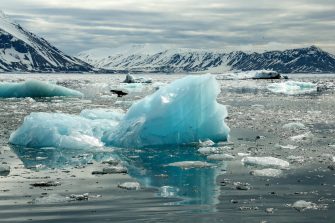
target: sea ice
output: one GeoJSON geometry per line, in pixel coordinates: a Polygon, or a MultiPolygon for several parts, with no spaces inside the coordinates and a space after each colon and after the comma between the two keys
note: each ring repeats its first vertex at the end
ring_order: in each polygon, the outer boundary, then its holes
{"type": "Polygon", "coordinates": [[[297,122],[291,122],[293,123],[288,123],[282,126],[284,127],[281,128],[292,130],[301,130],[306,128],[306,127],[303,123],[297,122]]]}
{"type": "Polygon", "coordinates": [[[99,108],[101,109],[87,109],[83,110],[80,114],[80,116],[90,119],[95,120],[100,119],[113,120],[119,122],[124,116],[124,111],[120,109],[105,109],[99,108]]]}
{"type": "Polygon", "coordinates": [[[317,92],[317,85],[309,82],[304,82],[290,81],[286,81],[288,82],[275,83],[268,85],[267,89],[272,92],[274,93],[278,93],[290,95],[306,94],[310,93],[317,92]]]}
{"type": "Polygon", "coordinates": [[[168,164],[167,166],[179,167],[184,169],[197,168],[201,168],[210,167],[213,165],[207,162],[199,161],[179,161],[181,162],[176,162],[168,164]]]}
{"type": "Polygon", "coordinates": [[[291,140],[294,141],[298,142],[301,141],[307,140],[313,138],[313,134],[310,132],[306,132],[306,133],[290,137],[291,140]]]}
{"type": "Polygon", "coordinates": [[[123,183],[118,185],[119,188],[129,190],[139,190],[140,188],[140,183],[136,182],[125,182],[123,183]]]}
{"type": "Polygon", "coordinates": [[[9,175],[10,171],[10,166],[5,164],[0,164],[0,176],[5,176],[9,175]]]}
{"type": "Polygon", "coordinates": [[[245,165],[254,166],[259,166],[271,168],[288,168],[290,163],[284,160],[273,157],[245,157],[242,159],[242,163],[245,165]]]}
{"type": "Polygon", "coordinates": [[[83,95],[81,92],[60,86],[36,80],[30,80],[20,83],[0,83],[0,97],[5,98],[10,98],[17,97],[15,98],[28,97],[34,98],[41,97],[48,97],[65,96],[82,97],[83,95]]]}
{"type": "Polygon", "coordinates": [[[318,205],[312,202],[308,202],[303,200],[300,200],[293,203],[292,207],[299,211],[304,211],[309,209],[313,209],[316,210],[320,207],[318,205]]]}
{"type": "Polygon", "coordinates": [[[213,154],[206,157],[208,158],[206,159],[210,160],[225,161],[227,161],[235,159],[235,157],[229,154],[213,154]]]}
{"type": "Polygon", "coordinates": [[[213,75],[194,75],[185,77],[175,81],[168,85],[161,88],[153,94],[146,97],[132,105],[118,126],[105,134],[102,141],[109,145],[124,147],[138,147],[185,144],[210,139],[214,141],[225,141],[228,139],[229,129],[225,123],[224,120],[227,115],[226,107],[216,102],[216,98],[220,91],[220,87],[213,75]]]}

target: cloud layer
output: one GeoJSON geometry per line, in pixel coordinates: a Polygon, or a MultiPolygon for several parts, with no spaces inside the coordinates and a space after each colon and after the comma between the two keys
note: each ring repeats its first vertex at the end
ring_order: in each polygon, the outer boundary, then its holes
{"type": "Polygon", "coordinates": [[[45,38],[62,50],[68,53],[73,54],[83,50],[100,47],[117,47],[125,44],[142,43],[171,44],[183,47],[227,49],[232,50],[236,49],[253,50],[281,49],[308,46],[314,44],[335,54],[335,2],[331,0],[283,0],[279,1],[273,0],[208,0],[204,1],[190,0],[94,0],[2,0],[2,9],[23,26],[35,33],[45,38]]]}

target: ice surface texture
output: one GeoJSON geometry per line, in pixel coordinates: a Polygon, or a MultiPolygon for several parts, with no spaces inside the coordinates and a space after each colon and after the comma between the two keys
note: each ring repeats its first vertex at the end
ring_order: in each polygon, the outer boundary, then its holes
{"type": "Polygon", "coordinates": [[[216,98],[220,92],[220,88],[213,75],[205,75],[201,76],[189,76],[176,81],[164,87],[134,104],[124,116],[123,113],[113,109],[109,110],[98,109],[92,110],[84,110],[80,116],[57,113],[33,113],[26,117],[22,126],[13,133],[9,140],[11,144],[35,148],[50,147],[71,149],[99,147],[106,145],[124,147],[141,147],[152,146],[175,145],[210,139],[214,141],[224,141],[228,139],[229,129],[224,122],[227,112],[225,106],[217,103],[216,98]]]}
{"type": "Polygon", "coordinates": [[[274,93],[278,93],[290,95],[294,95],[310,93],[317,92],[317,85],[309,82],[302,82],[292,81],[288,81],[286,82],[278,83],[274,83],[267,86],[268,90],[274,93]]]}
{"type": "Polygon", "coordinates": [[[30,80],[25,82],[19,83],[0,83],[0,97],[5,98],[10,98],[17,97],[15,98],[28,97],[36,98],[39,97],[48,97],[63,96],[67,96],[82,97],[83,95],[81,92],[70,89],[60,86],[40,81],[34,80],[30,80]]]}
{"type": "Polygon", "coordinates": [[[161,88],[153,94],[148,96],[132,105],[121,122],[118,127],[106,133],[102,140],[108,145],[123,147],[139,147],[169,145],[176,145],[210,139],[214,141],[224,141],[228,139],[229,129],[224,121],[227,115],[226,106],[217,103],[216,99],[220,91],[220,87],[213,75],[203,75],[199,76],[189,76],[175,81],[169,85],[161,88]]]}

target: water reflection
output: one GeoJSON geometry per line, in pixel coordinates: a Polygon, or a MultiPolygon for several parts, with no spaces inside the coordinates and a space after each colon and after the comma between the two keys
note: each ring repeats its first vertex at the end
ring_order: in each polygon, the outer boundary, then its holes
{"type": "Polygon", "coordinates": [[[89,151],[49,148],[36,149],[32,148],[12,147],[14,151],[24,163],[25,167],[40,170],[44,168],[62,168],[70,166],[82,166],[94,161],[100,162],[112,158],[119,158],[127,165],[130,175],[135,178],[145,187],[154,187],[158,188],[158,196],[167,197],[183,197],[182,204],[205,204],[209,205],[217,203],[219,189],[216,183],[216,178],[226,167],[225,163],[214,163],[214,167],[185,169],[166,165],[170,163],[182,161],[203,161],[208,162],[205,157],[198,153],[196,148],[183,147],[163,148],[154,148],[137,150],[135,149],[117,149],[93,150],[89,151]]]}

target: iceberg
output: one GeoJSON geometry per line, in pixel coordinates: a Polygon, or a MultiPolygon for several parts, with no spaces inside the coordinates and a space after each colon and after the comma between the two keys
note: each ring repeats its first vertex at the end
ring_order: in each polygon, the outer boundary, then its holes
{"type": "Polygon", "coordinates": [[[29,116],[25,117],[23,124],[14,132],[10,136],[9,142],[15,145],[23,146],[33,148],[51,147],[65,149],[85,149],[101,147],[104,146],[100,139],[105,131],[115,126],[115,121],[102,120],[92,120],[80,116],[58,113],[31,113],[29,116]]]}
{"type": "Polygon", "coordinates": [[[214,77],[210,75],[203,76],[190,76],[176,81],[169,85],[162,88],[153,94],[137,102],[130,107],[129,111],[125,115],[122,110],[112,109],[101,109],[83,110],[79,116],[59,113],[32,113],[24,119],[22,126],[17,129],[10,137],[9,142],[15,145],[23,146],[33,148],[40,148],[47,147],[76,149],[77,148],[94,148],[106,145],[122,147],[139,147],[167,145],[175,145],[194,142],[210,139],[216,141],[225,141],[228,137],[229,129],[223,121],[227,115],[226,107],[216,102],[216,98],[220,91],[220,88],[214,77]]]}
{"type": "Polygon", "coordinates": [[[64,87],[36,80],[30,80],[20,83],[0,83],[0,98],[16,98],[29,97],[33,98],[44,97],[69,96],[78,97],[82,97],[83,95],[81,92],[64,87]]]}
{"type": "Polygon", "coordinates": [[[317,85],[309,82],[302,82],[292,81],[288,81],[286,82],[278,83],[274,83],[267,86],[267,89],[272,92],[275,93],[291,95],[307,94],[317,92],[317,85]]]}
{"type": "Polygon", "coordinates": [[[138,101],[132,105],[117,127],[105,133],[102,140],[107,145],[122,147],[139,147],[156,146],[185,144],[210,139],[214,141],[225,141],[228,139],[229,129],[224,120],[228,114],[225,106],[218,103],[216,99],[220,91],[220,87],[213,75],[204,75],[198,76],[194,75],[185,77],[175,81],[168,85],[161,88],[154,93],[138,101]]]}

